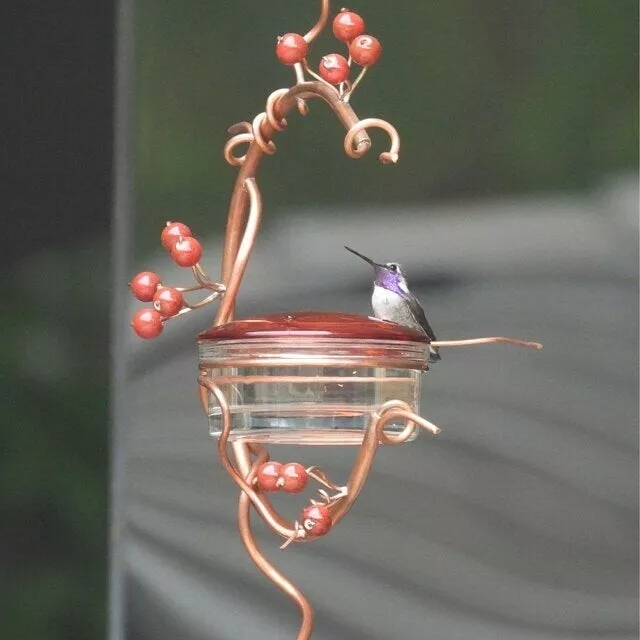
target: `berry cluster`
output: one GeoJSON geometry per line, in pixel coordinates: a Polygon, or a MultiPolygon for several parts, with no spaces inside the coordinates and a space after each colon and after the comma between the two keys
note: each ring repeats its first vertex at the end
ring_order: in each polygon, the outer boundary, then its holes
{"type": "Polygon", "coordinates": [[[300,463],[292,462],[284,464],[274,461],[269,461],[262,464],[258,469],[256,475],[256,483],[263,492],[269,492],[282,491],[286,493],[298,493],[304,490],[308,482],[308,474],[306,469],[300,463]]]}
{"type": "MultiPolygon", "coordinates": [[[[166,320],[177,315],[182,311],[194,308],[186,304],[183,293],[187,289],[164,285],[159,275],[150,271],[144,271],[137,274],[129,284],[132,293],[140,301],[153,303],[153,306],[138,310],[134,315],[131,325],[136,334],[141,338],[148,339],[157,337],[162,331],[166,320]]],[[[196,267],[202,255],[202,247],[198,240],[193,237],[190,228],[180,222],[168,222],[161,234],[161,242],[177,265],[183,267],[196,267]]]]}
{"type": "MultiPolygon", "coordinates": [[[[292,462],[284,464],[274,461],[268,461],[258,467],[255,480],[256,485],[264,492],[282,491],[286,493],[298,493],[304,490],[308,482],[309,476],[308,472],[300,463],[292,462]]],[[[314,503],[306,507],[302,512],[300,520],[301,525],[308,535],[315,537],[325,535],[331,529],[332,521],[330,512],[326,505],[314,503]]]]}
{"type": "Polygon", "coordinates": [[[318,75],[310,69],[306,61],[309,45],[303,36],[297,33],[288,33],[278,38],[276,49],[276,55],[283,64],[290,66],[298,64],[302,64],[307,72],[317,79],[332,85],[339,85],[348,84],[345,95],[352,91],[368,67],[376,63],[382,52],[381,44],[375,37],[365,34],[365,23],[360,15],[347,9],[342,9],[333,22],[333,32],[336,38],[345,44],[348,48],[348,59],[337,53],[331,53],[323,56],[319,64],[318,75]],[[363,68],[358,79],[350,86],[348,80],[352,62],[363,68]]]}

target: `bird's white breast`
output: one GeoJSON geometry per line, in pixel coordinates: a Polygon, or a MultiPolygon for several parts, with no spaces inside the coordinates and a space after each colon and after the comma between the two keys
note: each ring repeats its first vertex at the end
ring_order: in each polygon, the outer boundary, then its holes
{"type": "Polygon", "coordinates": [[[376,318],[393,322],[424,332],[416,321],[410,311],[407,301],[397,293],[376,285],[374,288],[372,296],[372,307],[376,318]]]}
{"type": "Polygon", "coordinates": [[[404,304],[404,301],[400,295],[396,293],[379,286],[374,286],[372,297],[372,306],[374,311],[374,315],[381,319],[390,320],[393,318],[387,317],[404,304]]]}

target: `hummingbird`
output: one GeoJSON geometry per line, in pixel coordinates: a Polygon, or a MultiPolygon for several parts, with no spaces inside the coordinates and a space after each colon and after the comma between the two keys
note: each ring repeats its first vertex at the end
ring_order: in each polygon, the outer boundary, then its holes
{"type": "MultiPolygon", "coordinates": [[[[423,309],[417,298],[410,292],[405,274],[399,264],[395,262],[390,262],[383,264],[378,263],[345,245],[345,249],[359,257],[371,265],[374,270],[374,284],[372,298],[372,304],[374,316],[379,319],[393,322],[418,331],[425,334],[433,341],[437,340],[436,336],[428,322],[423,309]]],[[[438,348],[430,345],[429,349],[430,353],[429,362],[434,363],[441,359],[438,348]]]]}

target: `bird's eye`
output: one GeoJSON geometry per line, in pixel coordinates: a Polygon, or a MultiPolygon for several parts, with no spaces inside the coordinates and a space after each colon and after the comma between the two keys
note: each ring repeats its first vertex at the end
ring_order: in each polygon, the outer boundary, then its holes
{"type": "Polygon", "coordinates": [[[389,266],[389,270],[394,273],[397,272],[398,269],[396,264],[390,264],[389,266]]]}

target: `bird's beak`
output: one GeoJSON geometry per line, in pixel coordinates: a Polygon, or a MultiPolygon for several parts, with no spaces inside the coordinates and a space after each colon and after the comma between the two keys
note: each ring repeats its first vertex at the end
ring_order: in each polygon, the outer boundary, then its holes
{"type": "Polygon", "coordinates": [[[382,266],[380,265],[379,265],[369,258],[351,248],[347,246],[344,246],[345,249],[359,257],[374,267],[378,266],[382,266]]]}

